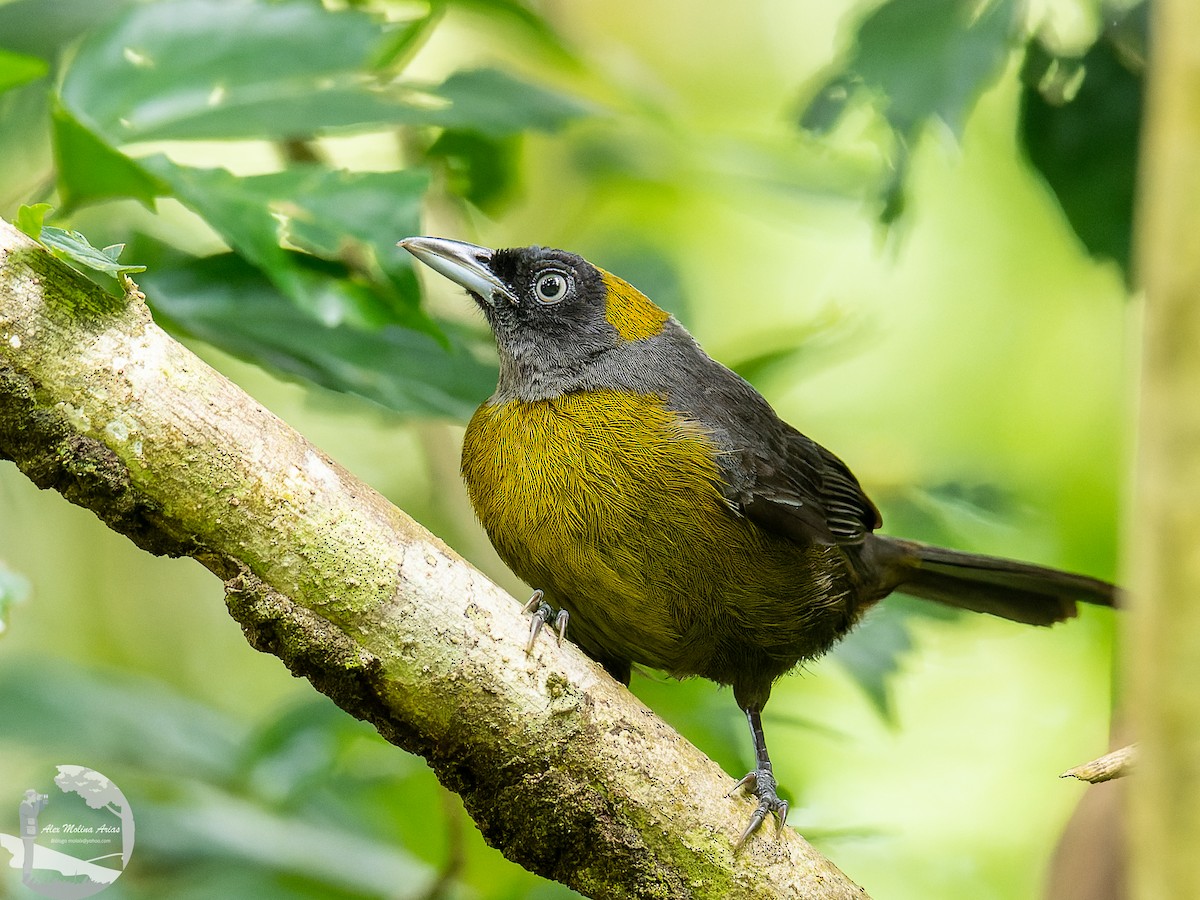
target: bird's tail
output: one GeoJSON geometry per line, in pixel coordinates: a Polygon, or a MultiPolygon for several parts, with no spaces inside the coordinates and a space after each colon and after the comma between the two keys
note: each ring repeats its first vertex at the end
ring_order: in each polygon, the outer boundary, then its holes
{"type": "Polygon", "coordinates": [[[1113,585],[1098,579],[1022,562],[957,551],[881,535],[871,536],[884,544],[878,548],[894,560],[899,559],[899,582],[894,588],[899,592],[1032,625],[1049,625],[1076,616],[1076,600],[1113,607],[1117,592],[1113,585]]]}

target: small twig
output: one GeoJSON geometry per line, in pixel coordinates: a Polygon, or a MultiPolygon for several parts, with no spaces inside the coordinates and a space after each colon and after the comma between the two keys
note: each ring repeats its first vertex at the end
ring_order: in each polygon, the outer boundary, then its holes
{"type": "Polygon", "coordinates": [[[1071,777],[1094,784],[1103,782],[1128,775],[1136,764],[1137,746],[1133,744],[1119,749],[1099,758],[1075,767],[1063,773],[1060,777],[1064,778],[1071,777]]]}
{"type": "Polygon", "coordinates": [[[120,272],[117,276],[118,282],[126,297],[127,301],[145,303],[146,296],[141,290],[137,284],[127,272],[120,272]]]}

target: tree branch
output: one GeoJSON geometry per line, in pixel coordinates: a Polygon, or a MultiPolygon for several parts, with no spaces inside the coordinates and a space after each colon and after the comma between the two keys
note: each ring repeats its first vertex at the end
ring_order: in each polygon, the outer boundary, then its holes
{"type": "Polygon", "coordinates": [[[1061,774],[1061,778],[1071,777],[1094,784],[1100,783],[1127,776],[1136,767],[1137,748],[1135,744],[1123,747],[1099,758],[1076,766],[1061,774]]]}
{"type": "Polygon", "coordinates": [[[0,220],[0,456],[13,460],[39,487],[57,490],[151,553],[194,557],[225,581],[228,606],[254,647],[277,656],[350,714],[372,723],[388,741],[425,757],[443,784],[457,792],[487,840],[524,867],[595,897],[761,897],[863,898],[865,894],[794,832],[765,830],[738,856],[731,850],[753,803],[722,797],[733,781],[574,647],[543,639],[529,658],[524,652],[527,624],[515,602],[436,539],[155,326],[144,303],[112,298],[0,220]]]}

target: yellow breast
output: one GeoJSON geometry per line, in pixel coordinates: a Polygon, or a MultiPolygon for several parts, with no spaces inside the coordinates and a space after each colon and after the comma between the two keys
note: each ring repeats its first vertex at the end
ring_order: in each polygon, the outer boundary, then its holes
{"type": "Polygon", "coordinates": [[[632,659],[669,668],[689,618],[677,599],[687,591],[695,561],[731,515],[721,495],[713,445],[702,428],[675,415],[656,397],[608,391],[572,393],[547,401],[486,404],[475,413],[464,439],[462,470],[474,508],[502,558],[523,579],[572,611],[571,635],[587,648],[609,652],[617,645],[632,659]]]}
{"type": "Polygon", "coordinates": [[[571,611],[569,636],[593,657],[632,661],[681,675],[698,674],[729,684],[746,665],[759,666],[772,678],[800,659],[819,653],[848,628],[854,614],[848,573],[837,547],[818,544],[799,546],[762,528],[729,507],[721,492],[720,450],[703,427],[676,414],[658,397],[608,391],[572,393],[547,401],[490,403],[479,408],[467,429],[461,467],[475,510],[503,560],[527,583],[546,592],[548,601],[571,611]]]}

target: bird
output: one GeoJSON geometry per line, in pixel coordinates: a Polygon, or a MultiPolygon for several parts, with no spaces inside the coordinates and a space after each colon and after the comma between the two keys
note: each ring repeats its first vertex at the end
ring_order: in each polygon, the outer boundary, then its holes
{"type": "Polygon", "coordinates": [[[1077,601],[1113,607],[1117,588],[1103,580],[1028,563],[944,548],[880,533],[881,514],[843,460],[781,419],[754,386],[706,354],[680,323],[629,283],[569,251],[534,246],[498,250],[446,238],[417,236],[398,243],[418,260],[466,290],[487,319],[500,356],[497,389],[477,409],[465,431],[460,468],[474,511],[502,560],[532,588],[529,647],[547,622],[571,640],[625,686],[635,665],[681,677],[700,676],[730,687],[746,718],[754,747],[755,767],[730,790],[744,789],[759,801],[735,846],[739,849],[770,815],[783,827],[788,816],[768,752],[761,717],[775,681],[800,663],[820,657],[852,629],[868,609],[894,591],[1031,625],[1049,625],[1075,616],[1077,601]]]}

